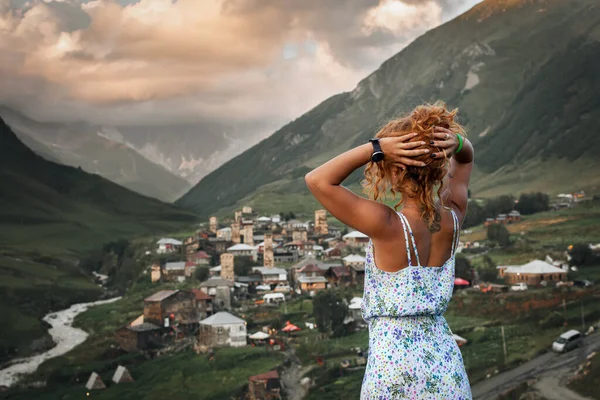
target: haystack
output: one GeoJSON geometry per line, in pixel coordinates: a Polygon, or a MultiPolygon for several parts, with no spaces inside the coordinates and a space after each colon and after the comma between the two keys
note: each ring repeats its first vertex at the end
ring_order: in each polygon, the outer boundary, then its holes
{"type": "Polygon", "coordinates": [[[134,382],[134,381],[129,372],[128,369],[123,366],[119,365],[114,374],[111,380],[115,383],[125,383],[134,382]]]}
{"type": "Polygon", "coordinates": [[[104,389],[107,387],[106,386],[99,375],[95,372],[92,372],[85,386],[88,390],[104,389]]]}

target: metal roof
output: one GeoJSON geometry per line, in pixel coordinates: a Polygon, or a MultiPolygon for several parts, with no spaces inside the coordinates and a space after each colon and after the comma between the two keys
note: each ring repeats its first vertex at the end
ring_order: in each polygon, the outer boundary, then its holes
{"type": "Polygon", "coordinates": [[[352,254],[343,258],[344,261],[349,262],[366,262],[366,258],[362,256],[353,254],[352,254]]]}
{"type": "Polygon", "coordinates": [[[237,317],[227,312],[219,312],[201,321],[200,320],[200,324],[205,325],[218,325],[235,324],[246,323],[243,319],[237,317]]]}
{"type": "Polygon", "coordinates": [[[299,276],[298,281],[301,283],[326,283],[327,281],[327,279],[326,278],[322,276],[312,277],[302,277],[304,276],[300,277],[299,276]]]}
{"type": "Polygon", "coordinates": [[[165,270],[181,270],[185,269],[186,262],[167,262],[165,265],[165,270]]]}
{"type": "Polygon", "coordinates": [[[151,323],[146,322],[141,324],[133,326],[128,326],[127,329],[131,331],[137,332],[141,332],[157,330],[161,328],[151,323]]]}
{"type": "Polygon", "coordinates": [[[263,275],[286,274],[287,276],[287,272],[285,269],[273,267],[253,267],[252,269],[253,271],[257,271],[263,275]]]}
{"type": "Polygon", "coordinates": [[[233,286],[233,282],[223,279],[219,277],[215,277],[215,278],[208,279],[207,281],[201,283],[199,287],[218,287],[227,286],[231,287],[233,286]]]}
{"type": "Polygon", "coordinates": [[[150,302],[162,301],[163,300],[173,295],[179,291],[177,290],[164,290],[157,292],[145,299],[145,301],[150,302]]]}
{"type": "Polygon", "coordinates": [[[182,242],[178,240],[171,238],[163,238],[159,240],[158,239],[157,244],[167,244],[178,245],[182,245],[182,242]]]}
{"type": "Polygon", "coordinates": [[[353,238],[367,238],[369,237],[365,234],[361,232],[355,230],[355,231],[350,232],[342,237],[344,238],[342,239],[353,238]]]}
{"type": "Polygon", "coordinates": [[[505,269],[504,273],[512,273],[535,274],[543,274],[562,273],[566,272],[562,269],[554,266],[546,262],[539,260],[535,260],[521,266],[511,266],[505,269]]]}
{"type": "Polygon", "coordinates": [[[228,248],[227,247],[227,251],[251,251],[256,249],[254,248],[256,247],[245,244],[237,244],[228,248]]]}

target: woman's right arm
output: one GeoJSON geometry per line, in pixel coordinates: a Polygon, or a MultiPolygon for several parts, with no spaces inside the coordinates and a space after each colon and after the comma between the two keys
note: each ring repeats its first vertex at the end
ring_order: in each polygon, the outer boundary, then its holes
{"type": "MultiPolygon", "coordinates": [[[[450,139],[439,141],[435,141],[435,146],[452,153],[452,157],[450,161],[449,177],[447,186],[448,190],[448,196],[446,199],[460,214],[462,220],[466,214],[468,199],[468,187],[473,166],[474,154],[473,146],[467,138],[463,138],[463,146],[460,152],[456,153],[459,143],[456,134],[444,128],[437,127],[434,136],[438,139],[446,139],[448,132],[450,135],[450,139]]],[[[434,157],[444,157],[444,151],[438,153],[434,153],[434,157]]]]}

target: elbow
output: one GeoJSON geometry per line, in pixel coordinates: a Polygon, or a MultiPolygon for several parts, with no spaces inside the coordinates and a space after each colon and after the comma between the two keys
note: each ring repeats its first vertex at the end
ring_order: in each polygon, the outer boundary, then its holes
{"type": "Polygon", "coordinates": [[[317,181],[314,175],[314,171],[310,171],[312,172],[307,173],[304,178],[307,188],[312,192],[313,192],[317,185],[317,181]]]}

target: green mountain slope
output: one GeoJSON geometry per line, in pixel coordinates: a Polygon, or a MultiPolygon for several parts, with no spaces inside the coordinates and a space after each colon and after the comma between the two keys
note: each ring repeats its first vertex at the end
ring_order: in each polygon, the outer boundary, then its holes
{"type": "Polygon", "coordinates": [[[47,337],[40,318],[49,311],[64,308],[75,302],[92,301],[103,292],[80,268],[77,260],[91,250],[100,248],[109,241],[140,235],[157,235],[182,229],[191,225],[197,220],[195,215],[171,205],[132,192],[99,176],[86,173],[78,169],[50,162],[40,157],[22,143],[0,118],[0,227],[0,312],[5,318],[0,330],[0,363],[9,358],[30,353],[46,346],[45,340],[32,340],[47,337]]]}
{"type": "Polygon", "coordinates": [[[27,146],[46,159],[75,167],[80,167],[87,172],[98,174],[135,192],[164,201],[173,201],[187,191],[191,185],[184,179],[172,173],[162,166],[150,161],[128,146],[112,139],[102,132],[105,128],[90,125],[83,123],[40,123],[6,107],[0,107],[0,115],[11,128],[27,146]]]}
{"type": "MultiPolygon", "coordinates": [[[[600,75],[593,73],[600,57],[600,4],[594,0],[487,0],[461,16],[423,35],[361,82],[354,91],[334,96],[206,177],[176,203],[204,215],[248,203],[265,211],[281,211],[283,206],[292,206],[309,211],[315,206],[304,188],[302,177],[307,171],[339,153],[367,140],[390,118],[403,114],[422,102],[440,99],[461,110],[461,117],[477,150],[476,171],[472,186],[473,194],[483,196],[540,189],[552,193],[565,190],[590,189],[600,184],[600,177],[592,171],[600,165],[595,154],[600,148],[600,141],[590,139],[595,130],[590,128],[600,108],[600,75]]],[[[356,173],[349,183],[355,185],[360,175],[356,173]]]]}

